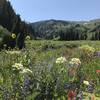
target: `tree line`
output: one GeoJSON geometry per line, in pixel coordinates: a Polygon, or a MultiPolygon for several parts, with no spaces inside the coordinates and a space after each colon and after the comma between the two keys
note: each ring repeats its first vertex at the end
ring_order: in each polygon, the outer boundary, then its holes
{"type": "Polygon", "coordinates": [[[52,40],[50,39],[57,40],[68,40],[66,41],[75,40],[100,40],[100,23],[96,24],[96,22],[91,23],[90,21],[90,23],[88,22],[90,24],[87,24],[75,22],[56,20],[49,20],[45,21],[42,21],[30,24],[32,25],[32,26],[35,31],[35,39],[47,39],[48,41],[48,39],[52,40]]]}

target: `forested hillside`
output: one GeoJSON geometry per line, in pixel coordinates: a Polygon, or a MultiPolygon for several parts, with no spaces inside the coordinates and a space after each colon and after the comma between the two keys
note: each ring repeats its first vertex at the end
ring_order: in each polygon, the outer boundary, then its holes
{"type": "Polygon", "coordinates": [[[62,40],[96,40],[98,39],[99,41],[100,37],[99,38],[100,30],[100,19],[95,19],[97,20],[85,21],[70,21],[54,20],[49,20],[37,22],[31,24],[33,28],[35,31],[35,35],[36,39],[47,39],[62,40]]]}
{"type": "Polygon", "coordinates": [[[6,28],[11,32],[15,32],[16,34],[20,32],[23,33],[33,32],[31,30],[31,26],[25,22],[21,20],[20,15],[16,14],[9,1],[4,0],[0,0],[0,25],[1,25],[6,28]]]}

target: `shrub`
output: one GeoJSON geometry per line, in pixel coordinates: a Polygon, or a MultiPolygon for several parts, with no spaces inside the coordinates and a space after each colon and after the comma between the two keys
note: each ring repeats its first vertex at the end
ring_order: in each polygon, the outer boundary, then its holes
{"type": "Polygon", "coordinates": [[[88,45],[83,45],[79,47],[80,53],[80,55],[82,59],[87,59],[85,60],[89,59],[88,60],[92,58],[93,58],[95,51],[96,50],[92,47],[88,45]]]}

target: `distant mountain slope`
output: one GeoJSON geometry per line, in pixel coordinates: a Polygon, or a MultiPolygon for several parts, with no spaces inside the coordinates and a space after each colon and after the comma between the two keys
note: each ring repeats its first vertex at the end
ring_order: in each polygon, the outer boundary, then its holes
{"type": "MultiPolygon", "coordinates": [[[[61,33],[63,34],[65,33],[66,35],[67,33],[66,38],[69,36],[68,33],[69,29],[70,31],[69,33],[72,34],[80,34],[78,33],[82,34],[80,36],[76,35],[81,39],[84,39],[84,34],[86,35],[90,35],[89,31],[90,32],[95,29],[99,24],[100,26],[100,19],[98,19],[87,21],[68,21],[58,20],[50,19],[52,20],[38,21],[40,22],[31,23],[32,27],[35,31],[35,36],[38,40],[39,38],[42,39],[55,39],[53,38],[59,39],[61,35],[61,33]],[[83,34],[83,38],[82,36],[83,34]]],[[[86,36],[90,38],[92,37],[88,36],[86,36]]]]}
{"type": "Polygon", "coordinates": [[[93,22],[95,23],[98,22],[96,23],[100,22],[100,18],[98,19],[90,20],[90,22],[93,22]]]}
{"type": "Polygon", "coordinates": [[[33,28],[35,31],[37,38],[51,39],[55,37],[58,37],[60,33],[60,31],[70,27],[72,26],[76,26],[75,25],[84,23],[86,22],[80,22],[70,21],[56,20],[53,19],[49,20],[36,22],[31,24],[33,28]]]}

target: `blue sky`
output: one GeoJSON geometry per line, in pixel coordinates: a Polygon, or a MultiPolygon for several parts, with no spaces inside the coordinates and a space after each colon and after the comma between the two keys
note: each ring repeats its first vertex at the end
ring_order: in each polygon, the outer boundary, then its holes
{"type": "Polygon", "coordinates": [[[23,21],[24,20],[28,22],[34,22],[42,20],[53,19],[66,20],[70,20],[74,21],[72,20],[78,21],[83,20],[81,21],[85,20],[89,20],[93,19],[100,18],[100,0],[8,0],[12,2],[11,3],[16,12],[16,13],[20,14],[20,15],[23,21]]]}

